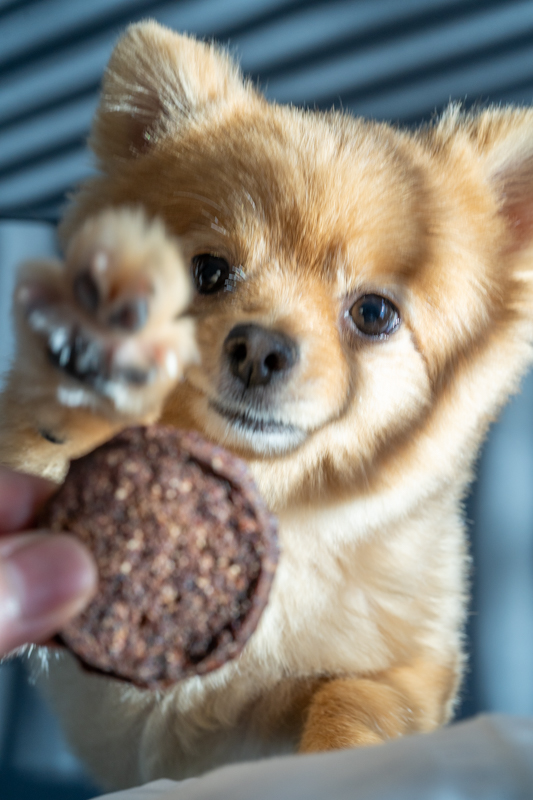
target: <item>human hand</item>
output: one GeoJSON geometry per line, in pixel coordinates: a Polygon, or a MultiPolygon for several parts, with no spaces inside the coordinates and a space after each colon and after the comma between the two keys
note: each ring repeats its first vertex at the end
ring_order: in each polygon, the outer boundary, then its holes
{"type": "Polygon", "coordinates": [[[97,571],[91,556],[79,542],[66,535],[51,534],[41,531],[27,530],[39,506],[54,490],[54,485],[42,479],[13,472],[0,466],[0,657],[23,644],[43,642],[64,626],[69,619],[82,610],[96,589],[97,571]]]}

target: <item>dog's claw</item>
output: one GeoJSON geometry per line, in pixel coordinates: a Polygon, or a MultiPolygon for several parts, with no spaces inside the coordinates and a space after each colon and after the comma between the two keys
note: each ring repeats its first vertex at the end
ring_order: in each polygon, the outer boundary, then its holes
{"type": "Polygon", "coordinates": [[[105,358],[102,348],[93,340],[77,331],[60,328],[53,331],[48,341],[48,352],[51,362],[67,374],[83,383],[92,383],[97,379],[105,377],[105,358]]]}
{"type": "Polygon", "coordinates": [[[90,314],[94,314],[98,309],[100,302],[100,290],[89,269],[78,274],[74,280],[73,285],[74,296],[81,307],[90,314]]]}

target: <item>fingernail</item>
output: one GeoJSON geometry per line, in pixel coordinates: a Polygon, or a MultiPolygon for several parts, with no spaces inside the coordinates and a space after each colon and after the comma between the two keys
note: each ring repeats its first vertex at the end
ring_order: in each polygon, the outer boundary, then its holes
{"type": "Polygon", "coordinates": [[[0,596],[0,616],[28,623],[38,623],[57,618],[59,625],[83,606],[94,590],[96,583],[96,570],[91,558],[79,542],[67,535],[26,534],[11,538],[10,546],[4,545],[0,554],[0,584],[3,590],[0,596]]]}

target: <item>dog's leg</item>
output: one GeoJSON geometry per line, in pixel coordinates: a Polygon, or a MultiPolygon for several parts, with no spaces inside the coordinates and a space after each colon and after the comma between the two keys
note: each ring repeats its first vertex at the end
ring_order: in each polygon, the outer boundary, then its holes
{"type": "Polygon", "coordinates": [[[448,720],[451,710],[451,700],[454,696],[458,680],[458,670],[452,667],[443,667],[427,661],[418,660],[410,665],[392,668],[371,677],[334,679],[322,684],[311,699],[300,745],[300,752],[314,752],[376,744],[409,733],[432,730],[448,720]]]}
{"type": "Polygon", "coordinates": [[[140,210],[114,209],[89,219],[71,239],[64,264],[51,262],[31,263],[22,268],[15,291],[16,355],[0,403],[0,463],[60,480],[70,458],[78,456],[129,424],[152,422],[159,416],[165,398],[196,354],[193,322],[183,315],[190,298],[189,278],[177,246],[158,221],[148,221],[140,210]]]}

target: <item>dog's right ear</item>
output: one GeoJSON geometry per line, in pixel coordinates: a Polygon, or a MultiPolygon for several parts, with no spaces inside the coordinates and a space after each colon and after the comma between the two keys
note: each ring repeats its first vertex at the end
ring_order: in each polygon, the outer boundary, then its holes
{"type": "Polygon", "coordinates": [[[225,52],[210,44],[205,44],[184,35],[180,35],[151,21],[131,25],[114,49],[104,77],[101,100],[95,119],[89,144],[105,168],[109,168],[115,159],[127,159],[137,157],[156,145],[158,138],[170,130],[178,130],[203,113],[211,105],[242,97],[253,90],[244,82],[237,66],[225,52]]]}

